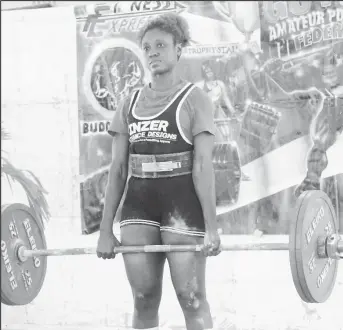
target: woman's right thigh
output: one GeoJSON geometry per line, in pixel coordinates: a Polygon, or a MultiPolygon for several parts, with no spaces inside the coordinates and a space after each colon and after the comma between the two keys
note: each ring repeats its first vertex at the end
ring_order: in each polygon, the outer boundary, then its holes
{"type": "MultiPolygon", "coordinates": [[[[134,253],[130,254],[123,254],[124,262],[127,276],[133,292],[133,296],[153,296],[156,298],[161,297],[164,265],[166,257],[164,253],[134,253]]],[[[121,226],[121,243],[123,246],[144,245],[157,245],[161,244],[161,239],[160,230],[157,226],[141,225],[132,225],[121,226]]]]}

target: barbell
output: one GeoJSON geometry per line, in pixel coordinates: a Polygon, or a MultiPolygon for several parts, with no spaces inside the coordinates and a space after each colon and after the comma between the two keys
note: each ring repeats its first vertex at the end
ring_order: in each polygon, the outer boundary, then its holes
{"type": "MultiPolygon", "coordinates": [[[[327,194],[322,191],[305,191],[297,200],[295,207],[290,213],[290,220],[289,243],[260,243],[238,244],[222,244],[221,251],[269,251],[282,250],[289,251],[290,264],[293,282],[301,299],[308,303],[324,303],[332,293],[336,279],[338,268],[338,262],[343,252],[343,241],[338,233],[338,224],[333,206],[327,194]]],[[[2,257],[1,268],[1,301],[7,305],[26,305],[33,301],[39,293],[43,285],[47,268],[47,256],[79,255],[96,254],[96,248],[47,249],[46,241],[43,228],[35,218],[30,208],[22,204],[12,204],[1,207],[1,253],[2,257]]],[[[116,253],[184,252],[202,252],[204,245],[147,245],[145,246],[122,246],[114,248],[116,253]]]]}

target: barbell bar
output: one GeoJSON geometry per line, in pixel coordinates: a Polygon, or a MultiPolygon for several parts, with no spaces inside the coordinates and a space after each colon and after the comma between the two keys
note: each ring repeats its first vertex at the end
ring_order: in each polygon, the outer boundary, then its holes
{"type": "MultiPolygon", "coordinates": [[[[200,252],[204,249],[204,245],[145,245],[143,246],[122,246],[114,248],[114,252],[117,254],[134,253],[148,253],[171,252],[200,252]]],[[[75,255],[96,254],[96,248],[92,247],[86,248],[53,249],[39,250],[30,250],[23,246],[18,246],[18,259],[23,262],[32,257],[43,256],[62,256],[75,255]]],[[[221,244],[221,251],[248,251],[255,250],[259,251],[266,250],[264,251],[277,250],[289,250],[289,243],[248,243],[246,244],[221,244]]]]}
{"type": "MultiPolygon", "coordinates": [[[[322,303],[328,299],[334,287],[338,268],[338,260],[342,258],[343,248],[343,241],[338,232],[338,225],[333,206],[328,196],[322,191],[305,191],[297,200],[295,208],[290,213],[290,222],[289,243],[258,243],[236,244],[221,244],[221,251],[288,251],[293,282],[300,297],[303,301],[310,303],[322,303]]],[[[2,256],[1,271],[2,278],[1,289],[1,301],[8,305],[25,305],[33,301],[41,290],[45,277],[47,266],[47,256],[83,255],[96,254],[96,247],[84,248],[47,249],[44,231],[32,212],[27,206],[20,204],[13,204],[2,207],[1,224],[1,252],[2,256]]],[[[114,249],[114,253],[186,252],[201,252],[205,245],[146,245],[144,246],[119,246],[114,249]]]]}

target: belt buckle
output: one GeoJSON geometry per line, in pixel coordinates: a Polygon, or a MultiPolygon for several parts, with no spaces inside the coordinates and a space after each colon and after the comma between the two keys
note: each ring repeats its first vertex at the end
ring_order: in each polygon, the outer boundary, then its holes
{"type": "Polygon", "coordinates": [[[181,168],[181,162],[165,161],[167,162],[156,162],[146,163],[142,163],[142,170],[145,172],[153,172],[155,173],[160,172],[164,172],[168,171],[172,172],[173,170],[177,168],[181,168]]]}

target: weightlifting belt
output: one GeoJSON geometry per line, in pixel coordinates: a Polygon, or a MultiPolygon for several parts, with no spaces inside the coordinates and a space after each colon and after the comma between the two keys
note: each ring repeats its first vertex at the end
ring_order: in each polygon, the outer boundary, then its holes
{"type": "Polygon", "coordinates": [[[188,151],[186,152],[167,154],[148,155],[136,154],[131,154],[130,156],[131,172],[132,176],[142,178],[158,178],[178,176],[192,173],[193,161],[193,151],[188,151]]]}

